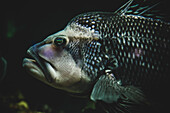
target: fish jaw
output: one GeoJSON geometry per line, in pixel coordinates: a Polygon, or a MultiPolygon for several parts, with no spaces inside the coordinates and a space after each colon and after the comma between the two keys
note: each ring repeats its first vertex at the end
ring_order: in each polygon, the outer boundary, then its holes
{"type": "Polygon", "coordinates": [[[32,75],[38,79],[42,81],[45,81],[45,77],[42,71],[36,63],[35,65],[35,60],[28,58],[24,58],[23,63],[23,67],[26,68],[27,72],[32,75]]]}
{"type": "MultiPolygon", "coordinates": [[[[25,67],[30,74],[34,76],[34,77],[51,86],[55,88],[63,90],[74,93],[80,93],[85,91],[86,90],[87,90],[90,80],[90,79],[85,73],[82,69],[80,60],[78,63],[74,61],[71,54],[65,49],[60,47],[56,47],[54,44],[54,40],[51,35],[50,37],[48,37],[43,41],[29,48],[27,52],[31,57],[34,57],[32,59],[28,58],[25,58],[23,61],[23,67],[25,67]]],[[[56,38],[56,33],[55,36],[56,38]]]]}
{"type": "Polygon", "coordinates": [[[45,66],[48,65],[49,68],[49,62],[48,62],[45,60],[39,57],[35,49],[36,48],[35,46],[37,45],[35,45],[31,47],[27,50],[27,54],[28,54],[33,58],[24,58],[23,63],[23,67],[25,67],[30,74],[39,79],[43,81],[44,81],[46,77],[46,80],[50,83],[54,82],[53,81],[53,80],[49,72],[45,70],[45,66]]]}

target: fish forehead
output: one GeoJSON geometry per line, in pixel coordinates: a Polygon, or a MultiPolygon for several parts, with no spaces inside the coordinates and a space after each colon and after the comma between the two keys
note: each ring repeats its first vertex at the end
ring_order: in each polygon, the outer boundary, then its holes
{"type": "Polygon", "coordinates": [[[101,24],[99,23],[103,23],[101,22],[105,23],[107,19],[106,16],[107,15],[111,16],[110,15],[110,13],[96,12],[88,12],[90,13],[81,14],[72,19],[70,23],[68,24],[71,25],[72,23],[76,23],[78,25],[88,29],[93,32],[98,32],[98,34],[100,30],[98,26],[101,24]]]}

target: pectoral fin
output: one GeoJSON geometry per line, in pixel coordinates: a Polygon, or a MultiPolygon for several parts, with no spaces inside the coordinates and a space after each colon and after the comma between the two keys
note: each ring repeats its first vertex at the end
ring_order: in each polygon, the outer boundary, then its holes
{"type": "Polygon", "coordinates": [[[106,104],[110,104],[113,103],[118,105],[116,106],[121,106],[121,108],[125,108],[125,109],[129,107],[132,108],[132,107],[137,105],[138,106],[142,105],[143,106],[147,105],[148,107],[148,103],[143,93],[140,89],[133,86],[123,86],[114,78],[113,74],[108,74],[110,75],[104,75],[100,77],[94,86],[90,97],[91,99],[92,100],[96,102],[97,101],[102,101],[106,103],[106,104]]]}
{"type": "Polygon", "coordinates": [[[121,94],[120,96],[121,92],[120,87],[116,81],[112,79],[105,75],[104,75],[102,76],[101,76],[94,86],[94,87],[91,94],[91,100],[95,101],[100,100],[105,101],[103,102],[110,103],[117,102],[118,98],[120,98],[121,94]]]}

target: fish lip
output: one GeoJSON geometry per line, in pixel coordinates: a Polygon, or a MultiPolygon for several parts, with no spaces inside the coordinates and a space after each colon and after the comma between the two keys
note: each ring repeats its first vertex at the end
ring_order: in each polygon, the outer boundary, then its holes
{"type": "Polygon", "coordinates": [[[54,66],[53,64],[39,56],[35,50],[31,48],[32,49],[28,49],[27,52],[27,54],[31,56],[33,60],[35,60],[34,64],[38,66],[36,67],[39,67],[42,71],[46,79],[49,83],[52,83],[54,81],[52,77],[48,71],[47,72],[47,68],[45,64],[46,63],[50,64],[55,70],[57,70],[54,66]]]}

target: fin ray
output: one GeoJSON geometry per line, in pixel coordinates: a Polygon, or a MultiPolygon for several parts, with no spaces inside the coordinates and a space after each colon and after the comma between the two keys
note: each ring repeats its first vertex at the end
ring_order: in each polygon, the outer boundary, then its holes
{"type": "Polygon", "coordinates": [[[145,97],[143,93],[139,88],[132,86],[121,86],[115,78],[109,74],[104,75],[100,76],[93,89],[90,97],[91,99],[92,100],[96,102],[100,102],[108,106],[105,107],[109,109],[112,111],[117,112],[117,111],[122,113],[127,112],[125,113],[130,113],[131,110],[135,111],[139,109],[137,108],[143,109],[143,107],[148,107],[149,103],[145,97]],[[113,105],[114,103],[114,107],[112,110],[112,107],[107,107],[111,105],[109,104],[113,105]]]}
{"type": "Polygon", "coordinates": [[[141,15],[153,8],[159,4],[160,3],[157,3],[152,6],[150,8],[149,6],[143,9],[145,9],[145,10],[138,14],[141,15]]]}
{"type": "Polygon", "coordinates": [[[149,6],[151,5],[142,6],[146,4],[147,3],[143,0],[144,2],[140,4],[138,3],[134,3],[134,0],[130,0],[127,2],[117,10],[113,13],[119,15],[133,15],[146,17],[158,19],[162,19],[164,15],[159,13],[161,12],[159,11],[150,10],[152,9],[158,5],[159,3],[160,5],[160,2],[154,3],[156,4],[149,6]]]}
{"type": "Polygon", "coordinates": [[[126,10],[128,10],[130,5],[132,4],[133,0],[130,0],[127,2],[117,10],[114,12],[115,14],[120,13],[118,14],[123,14],[124,13],[128,11],[126,10]]]}

